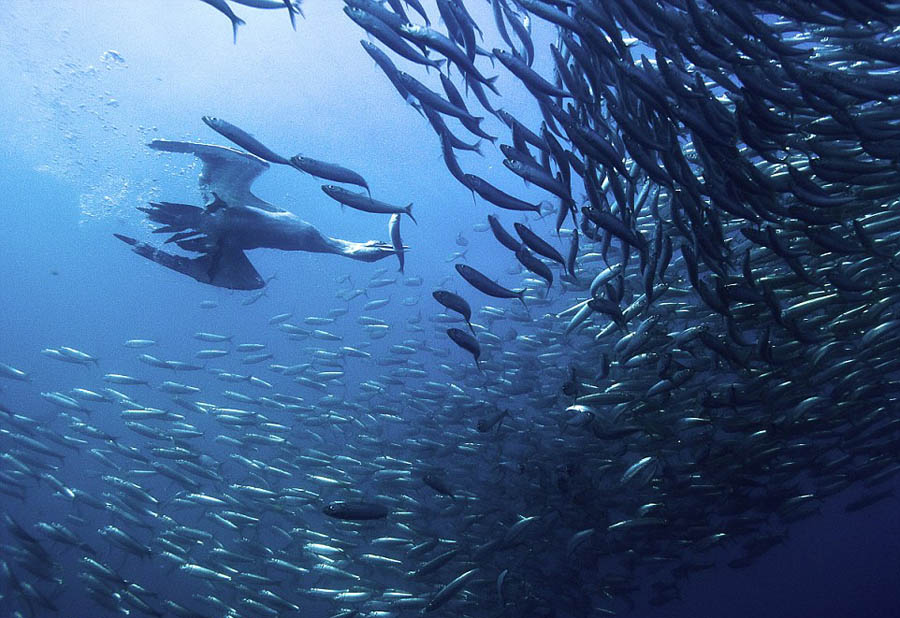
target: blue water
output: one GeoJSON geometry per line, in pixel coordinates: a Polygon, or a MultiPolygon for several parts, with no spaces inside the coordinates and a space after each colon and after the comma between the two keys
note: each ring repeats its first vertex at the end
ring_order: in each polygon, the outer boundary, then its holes
{"type": "MultiPolygon", "coordinates": [[[[180,413],[206,434],[190,442],[193,449],[226,460],[229,449],[212,439],[224,430],[212,420],[175,407],[168,395],[142,386],[118,387],[101,382],[104,372],[142,376],[155,385],[170,379],[202,388],[201,400],[225,403],[217,394],[231,388],[259,396],[267,393],[220,381],[207,371],[174,374],[137,361],[139,353],[190,362],[198,349],[217,347],[191,338],[198,331],[230,334],[236,343],[265,343],[278,364],[310,362],[310,347],[356,346],[371,341],[355,319],[368,299],[391,298],[389,306],[370,313],[391,323],[393,332],[365,348],[373,359],[347,359],[344,385],[331,385],[330,394],[352,398],[361,380],[376,379],[391,369],[373,362],[402,340],[414,339],[447,353],[415,355],[433,381],[452,380],[439,366],[471,367],[471,358],[447,340],[430,292],[439,286],[465,294],[474,307],[514,305],[477,295],[453,271],[452,253],[467,249],[466,260],[513,288],[520,278],[514,259],[486,232],[472,229],[493,212],[508,226],[526,220],[549,237],[553,218],[522,217],[488,206],[454,181],[441,160],[439,141],[423,118],[403,102],[358,43],[363,33],[341,13],[338,1],[309,0],[295,34],[282,11],[237,10],[248,22],[232,45],[229,21],[202,2],[147,1],[41,2],[10,0],[0,10],[0,193],[4,216],[0,228],[0,360],[32,374],[32,383],[0,381],[0,402],[56,432],[70,431],[59,410],[40,397],[40,392],[114,386],[142,401],[180,413]],[[199,168],[190,157],[153,152],[144,145],[155,138],[226,142],[200,121],[201,115],[219,116],[249,131],[277,152],[338,162],[364,174],[375,196],[395,204],[413,203],[418,225],[402,220],[403,240],[409,247],[405,277],[422,277],[421,286],[405,286],[393,258],[369,265],[333,256],[258,250],[249,255],[264,279],[275,276],[258,302],[246,304],[251,295],[205,286],[134,255],[111,234],[122,233],[159,243],[136,208],[152,199],[201,204],[196,178],[199,168]],[[344,337],[342,342],[293,341],[267,322],[275,314],[293,312],[292,323],[345,306],[350,312],[324,329],[344,337]],[[99,367],[61,363],[40,355],[43,348],[70,346],[99,357],[99,367]],[[398,282],[345,303],[336,295],[347,288],[364,288],[374,272],[384,267],[398,282]],[[122,343],[138,337],[159,342],[146,350],[127,349],[122,343]],[[466,248],[455,242],[459,233],[469,241],[466,248]]],[[[853,491],[825,501],[821,514],[793,525],[785,542],[744,570],[728,569],[720,553],[717,568],[690,577],[678,600],[657,609],[641,601],[629,615],[653,617],[900,616],[900,529],[894,497],[853,515],[842,512],[853,491]]],[[[46,483],[29,483],[25,501],[2,495],[2,509],[30,530],[37,521],[62,521],[71,513],[85,520],[69,524],[109,564],[158,595],[189,604],[192,592],[207,593],[207,587],[152,558],[143,561],[110,547],[95,531],[116,520],[91,508],[75,509],[46,483]]],[[[388,239],[387,218],[343,209],[320,191],[318,180],[274,165],[253,188],[258,195],[301,216],[330,235],[351,240],[388,239]]],[[[55,599],[62,617],[114,615],[86,599],[75,576],[80,551],[46,541],[63,586],[35,585],[55,599]]],[[[485,142],[485,157],[459,152],[464,169],[536,203],[545,197],[503,171],[500,151],[485,142]]],[[[57,475],[65,484],[98,494],[109,490],[99,476],[116,473],[88,454],[69,450],[57,475]]],[[[299,444],[326,452],[343,452],[343,434],[326,420],[289,435],[299,444]]],[[[83,419],[132,445],[146,446],[144,439],[123,429],[114,404],[91,404],[94,413],[83,419]]],[[[541,117],[501,70],[502,106],[532,127],[541,117]]],[[[290,389],[291,381],[258,365],[243,365],[235,353],[205,366],[252,373],[290,389]]],[[[371,434],[384,441],[407,435],[409,419],[425,413],[410,406],[398,411],[408,423],[370,427],[371,434]]],[[[175,508],[184,523],[220,533],[197,508],[175,508]]],[[[305,616],[332,615],[338,606],[299,596],[305,616]]],[[[133,477],[169,500],[179,488],[165,479],[133,477]]],[[[29,611],[0,588],[0,617],[29,611]]],[[[246,469],[227,462],[220,471],[231,482],[245,482],[246,469]]],[[[468,2],[478,23],[491,25],[488,3],[468,2]]],[[[257,542],[283,548],[286,540],[262,528],[257,542]]],[[[317,581],[309,577],[281,587],[284,594],[317,581]]],[[[262,410],[271,420],[288,424],[293,420],[279,411],[262,410]]],[[[522,410],[519,424],[542,416],[542,409],[522,410]]],[[[415,75],[436,88],[438,76],[415,70],[415,75]]],[[[536,30],[537,48],[546,48],[550,33],[536,30]]],[[[290,391],[314,402],[325,393],[296,390],[290,391]]],[[[532,557],[550,564],[566,561],[561,554],[532,557]]],[[[485,129],[507,135],[496,119],[487,119],[485,129]]],[[[0,543],[16,543],[5,528],[0,527],[0,543]]],[[[467,488],[489,500],[491,487],[467,488]]],[[[512,507],[504,521],[528,513],[512,507]]],[[[531,325],[505,322],[522,334],[531,325]]],[[[455,469],[437,455],[431,464],[455,469]]],[[[417,487],[417,500],[434,499],[417,487]]],[[[492,605],[476,615],[497,615],[492,605]]],[[[36,606],[33,616],[54,615],[36,606]]],[[[474,466],[492,465],[487,455],[474,466]]],[[[134,533],[149,542],[147,531],[134,533]]]]}

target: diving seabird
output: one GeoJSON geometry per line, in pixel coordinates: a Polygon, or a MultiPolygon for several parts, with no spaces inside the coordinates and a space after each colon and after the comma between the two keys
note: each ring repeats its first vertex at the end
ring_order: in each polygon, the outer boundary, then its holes
{"type": "Polygon", "coordinates": [[[352,242],[326,236],[312,225],[288,211],[277,208],[253,194],[250,189],[254,181],[271,166],[266,161],[254,155],[228,147],[192,142],[153,140],[148,146],[159,151],[193,154],[204,163],[199,179],[201,188],[213,199],[204,207],[168,202],[151,203],[148,207],[138,207],[154,222],[163,225],[153,233],[171,233],[165,243],[173,243],[185,251],[201,254],[194,258],[175,255],[127,236],[114,235],[131,246],[135,253],[206,284],[233,289],[250,290],[266,285],[243,251],[259,248],[338,254],[355,260],[371,262],[396,254],[392,245],[380,241],[352,242]]]}

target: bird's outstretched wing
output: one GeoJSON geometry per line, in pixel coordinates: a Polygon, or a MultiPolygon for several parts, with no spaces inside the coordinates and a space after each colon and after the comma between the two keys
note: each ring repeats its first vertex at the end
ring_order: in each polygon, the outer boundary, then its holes
{"type": "Polygon", "coordinates": [[[202,160],[203,166],[199,179],[201,189],[210,194],[214,193],[228,205],[236,207],[245,206],[255,207],[272,212],[279,212],[280,210],[252,193],[251,186],[256,179],[270,167],[268,163],[257,156],[227,147],[203,143],[163,140],[158,139],[150,142],[149,147],[161,151],[191,154],[202,160]]]}
{"type": "Polygon", "coordinates": [[[242,290],[262,289],[266,284],[242,250],[221,246],[212,247],[210,251],[196,258],[190,258],[172,254],[130,237],[114,233],[117,238],[130,245],[135,253],[175,271],[189,276],[200,282],[219,287],[242,290]]]}

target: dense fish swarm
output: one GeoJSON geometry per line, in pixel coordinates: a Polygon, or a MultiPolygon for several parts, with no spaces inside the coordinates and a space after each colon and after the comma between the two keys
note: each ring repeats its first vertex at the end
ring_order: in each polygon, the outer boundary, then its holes
{"type": "MultiPolygon", "coordinates": [[[[58,511],[28,525],[6,516],[10,540],[0,558],[0,584],[11,612],[37,616],[58,608],[55,595],[74,586],[110,612],[191,617],[288,615],[397,616],[441,610],[449,615],[588,616],[626,612],[640,597],[658,605],[676,598],[685,577],[721,562],[740,569],[782,541],[790,524],[815,514],[823,499],[860,484],[846,510],[859,510],[891,495],[884,485],[900,470],[898,256],[900,156],[899,4],[879,1],[805,0],[491,0],[496,28],[508,50],[486,51],[462,0],[438,0],[443,33],[418,2],[346,1],[348,15],[392,53],[428,67],[454,66],[479,104],[510,127],[512,145],[502,146],[507,169],[545,191],[558,206],[557,231],[573,221],[565,257],[535,229],[516,224],[518,239],[492,217],[489,228],[515,261],[540,277],[512,290],[493,281],[491,264],[457,268],[478,297],[436,290],[434,316],[444,346],[458,344],[468,362],[451,362],[449,350],[412,337],[377,355],[327,330],[333,321],[352,321],[343,305],[326,316],[275,315],[269,323],[274,335],[317,343],[302,359],[275,359],[263,344],[233,344],[225,334],[197,333],[199,359],[240,360],[214,372],[223,390],[199,389],[170,376],[203,367],[142,352],[145,377],[97,370],[98,358],[69,347],[43,350],[49,358],[89,368],[94,383],[69,391],[40,393],[58,414],[40,422],[10,402],[0,417],[0,491],[15,501],[52,491],[58,511]],[[487,90],[497,89],[483,56],[493,56],[538,103],[545,123],[531,128],[492,106],[487,90]],[[535,72],[531,20],[557,28],[552,76],[535,72]],[[148,558],[197,586],[177,591],[133,578],[134,564],[148,558]],[[348,391],[343,375],[351,360],[390,368],[348,391]],[[105,472],[85,491],[67,466],[88,457],[105,472]],[[54,569],[61,544],[80,555],[78,573],[54,569]],[[119,409],[115,432],[95,427],[91,411],[119,409]],[[193,440],[216,433],[216,451],[201,452],[193,440]],[[502,308],[481,305],[482,293],[504,299],[502,308]],[[269,361],[252,375],[239,369],[269,361]]],[[[499,208],[526,211],[539,209],[458,168],[453,150],[474,147],[449,130],[444,116],[481,138],[480,120],[448,79],[445,98],[396,68],[387,53],[368,41],[365,47],[404,97],[426,116],[439,135],[448,168],[461,183],[499,208]]],[[[373,340],[398,326],[361,314],[355,319],[373,340]]],[[[25,382],[33,378],[10,365],[0,365],[0,377],[25,382]]],[[[325,170],[362,185],[349,171],[331,164],[325,170]]],[[[155,341],[132,339],[125,345],[155,351],[155,341]]],[[[397,284],[380,271],[370,288],[397,284]]],[[[340,297],[349,302],[363,290],[345,289],[340,297]]]]}

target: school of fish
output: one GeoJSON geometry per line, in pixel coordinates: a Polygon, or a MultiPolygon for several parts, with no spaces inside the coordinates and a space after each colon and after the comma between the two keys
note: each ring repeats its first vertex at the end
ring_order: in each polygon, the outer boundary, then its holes
{"type": "MultiPolygon", "coordinates": [[[[43,390],[44,414],[5,401],[0,414],[0,490],[5,501],[50,500],[57,510],[27,523],[4,513],[8,541],[0,554],[0,601],[11,616],[63,615],[57,597],[75,591],[109,613],[191,618],[300,615],[383,618],[433,612],[461,616],[587,616],[623,614],[642,602],[657,606],[678,599],[681,584],[695,572],[722,566],[744,568],[784,541],[788,529],[841,493],[850,513],[893,497],[890,484],[900,469],[900,287],[900,165],[900,3],[872,0],[489,0],[499,39],[492,50],[463,0],[436,0],[437,16],[415,1],[345,0],[344,12],[368,35],[361,43],[400,94],[432,124],[447,168],[457,181],[494,207],[534,217],[505,227],[493,214],[474,226],[477,242],[496,242],[508,251],[508,265],[455,263],[441,286],[424,295],[419,318],[397,324],[378,312],[393,300],[362,295],[420,287],[422,280],[377,268],[364,288],[339,280],[335,305],[314,315],[274,314],[268,324],[271,341],[243,341],[239,333],[195,332],[196,359],[167,359],[164,342],[136,338],[123,343],[147,369],[134,376],[71,346],[44,349],[47,362],[69,363],[81,386],[58,391],[8,358],[0,366],[0,378],[43,390]],[[525,201],[462,169],[455,151],[478,149],[481,140],[501,143],[505,169],[547,194],[541,204],[525,201]],[[544,120],[530,127],[502,109],[503,88],[526,88],[544,120]],[[441,74],[442,94],[396,66],[395,60],[441,74]],[[304,352],[285,358],[270,351],[280,339],[305,342],[304,352]],[[489,135],[479,124],[489,113],[509,129],[509,138],[489,135]],[[540,26],[556,33],[550,49],[537,49],[530,34],[540,26]],[[136,578],[148,559],[165,575],[153,583],[136,578]],[[382,375],[355,383],[346,375],[362,365],[382,375]],[[359,330],[358,341],[332,331],[335,323],[359,330]],[[99,415],[114,416],[115,432],[95,426],[99,415]],[[532,68],[543,58],[554,69],[545,75],[532,68]],[[201,436],[215,444],[214,452],[196,447],[201,436]]],[[[362,176],[337,164],[278,156],[235,126],[205,117],[211,127],[258,157],[369,190],[362,176]]],[[[333,184],[322,189],[339,202],[391,218],[391,240],[404,267],[400,220],[412,211],[333,184]]],[[[246,7],[286,9],[293,23],[301,3],[240,0],[246,7]]],[[[224,1],[203,0],[230,18],[235,32],[242,22],[224,1]]]]}

